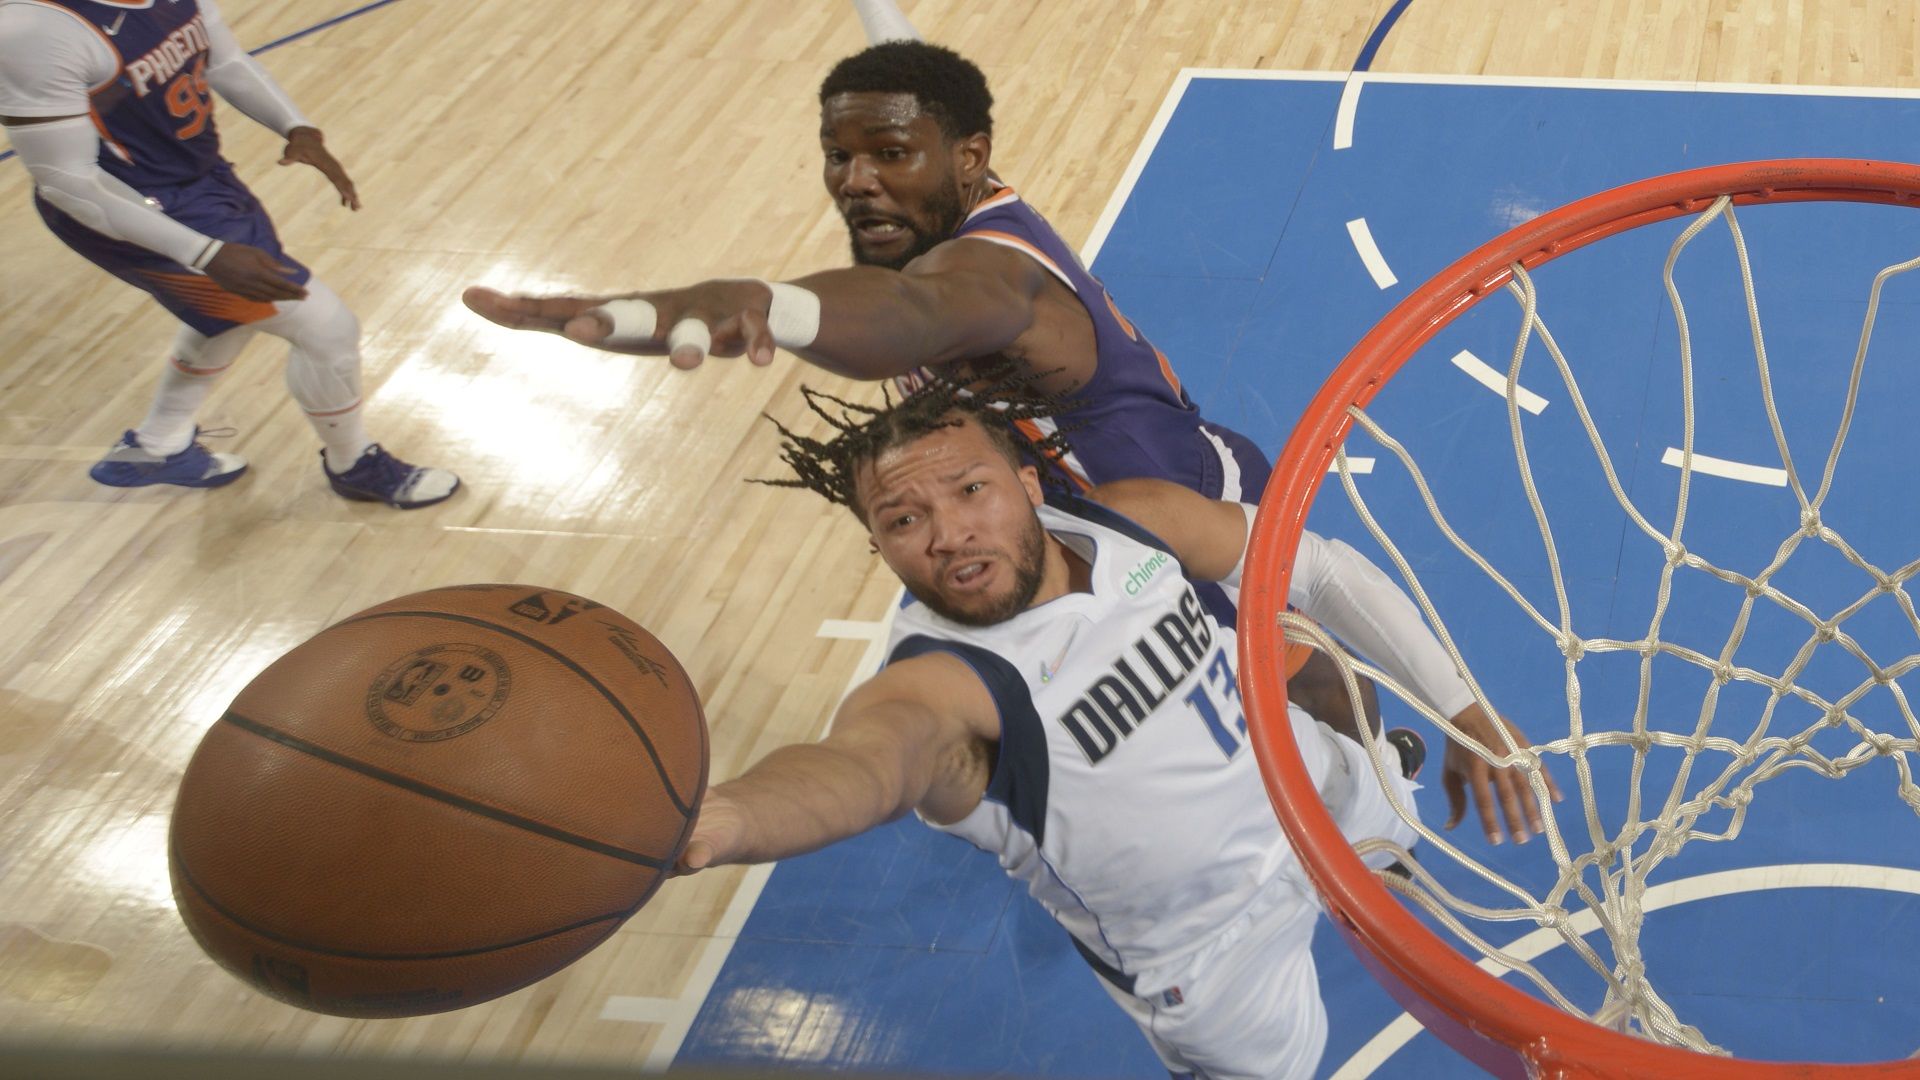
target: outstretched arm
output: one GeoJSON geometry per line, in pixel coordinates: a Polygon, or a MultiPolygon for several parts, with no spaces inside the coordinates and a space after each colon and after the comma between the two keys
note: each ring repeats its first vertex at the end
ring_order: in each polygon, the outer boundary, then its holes
{"type": "Polygon", "coordinates": [[[890,821],[919,806],[941,821],[963,816],[984,794],[987,776],[977,744],[998,737],[998,720],[986,688],[964,663],[946,654],[930,654],[891,665],[851,694],[837,711],[831,732],[819,743],[789,745],[773,751],[738,778],[712,787],[704,797],[695,830],[678,868],[683,874],[716,865],[773,861],[811,851],[890,821]]]}
{"type": "Polygon", "coordinates": [[[464,302],[478,314],[510,328],[553,332],[598,349],[645,355],[669,355],[676,367],[694,368],[709,354],[722,357],[746,356],[756,364],[770,364],[777,344],[838,375],[872,380],[908,373],[925,366],[993,354],[1012,344],[1033,323],[1035,299],[1045,284],[1045,271],[1034,259],[998,245],[956,238],[942,244],[898,272],[876,267],[854,267],[816,273],[776,287],[751,279],[715,280],[684,288],[611,297],[507,295],[478,286],[465,291],[464,302]]]}

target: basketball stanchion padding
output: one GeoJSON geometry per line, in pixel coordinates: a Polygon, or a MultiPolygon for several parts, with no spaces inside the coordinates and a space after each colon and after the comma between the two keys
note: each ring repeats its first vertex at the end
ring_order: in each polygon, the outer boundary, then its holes
{"type": "Polygon", "coordinates": [[[655,892],[689,839],[708,773],[708,738],[699,700],[679,662],[650,633],[612,609],[557,589],[493,584],[443,588],[405,596],[352,615],[292,650],[254,679],[206,734],[185,770],[171,824],[169,852],[175,902],[194,937],[218,963],[271,997],[314,1011],[361,1018],[417,1015],[464,1007],[511,992],[557,971],[608,937],[655,892]]]}

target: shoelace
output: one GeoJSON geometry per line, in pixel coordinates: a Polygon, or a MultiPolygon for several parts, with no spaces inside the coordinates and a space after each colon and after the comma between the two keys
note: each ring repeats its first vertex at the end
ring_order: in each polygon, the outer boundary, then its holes
{"type": "Polygon", "coordinates": [[[354,475],[365,469],[374,475],[364,479],[374,481],[384,490],[390,489],[395,497],[402,495],[416,470],[385,451],[379,444],[374,443],[364,452],[359,462],[344,475],[352,477],[355,484],[364,482],[363,477],[354,475]]]}

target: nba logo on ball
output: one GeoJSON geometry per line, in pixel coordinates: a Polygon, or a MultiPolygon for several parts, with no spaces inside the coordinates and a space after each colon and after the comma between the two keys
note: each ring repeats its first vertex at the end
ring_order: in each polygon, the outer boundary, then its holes
{"type": "Polygon", "coordinates": [[[513,681],[506,663],[498,654],[476,645],[461,643],[435,645],[417,650],[386,668],[369,686],[366,697],[367,718],[384,734],[407,741],[428,742],[450,739],[468,733],[491,719],[506,701],[513,681]]]}
{"type": "Polygon", "coordinates": [[[186,926],[210,957],[260,992],[300,1008],[346,1016],[391,1017],[446,1011],[499,997],[556,972],[612,934],[664,881],[687,843],[706,783],[709,743],[698,697],[677,659],[642,626],[582,596],[524,585],[474,585],[406,595],[348,617],[282,656],[250,682],[206,734],[186,767],[172,815],[169,858],[174,897],[186,926]],[[543,618],[533,619],[528,596],[540,596],[543,618]]]}

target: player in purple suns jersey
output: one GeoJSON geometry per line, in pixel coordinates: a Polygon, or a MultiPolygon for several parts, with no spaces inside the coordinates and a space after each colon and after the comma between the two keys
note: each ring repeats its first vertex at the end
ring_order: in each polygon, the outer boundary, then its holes
{"type": "Polygon", "coordinates": [[[234,37],[211,0],[0,0],[0,122],[35,184],[35,206],[50,230],[73,250],[117,278],[147,292],[181,322],[146,419],[125,433],[90,472],[97,482],[122,488],[161,484],[206,488],[231,483],[248,467],[237,455],[211,452],[199,442],[195,417],[217,378],[261,330],[290,343],[286,384],[320,438],[323,475],[346,498],[411,509],[444,501],[460,484],[451,472],[402,462],[369,437],[363,424],[358,321],[337,295],[283,250],[270,217],[220,154],[215,95],[288,140],[279,164],[309,164],[327,177],[346,207],[359,209],[357,190],[314,126],[234,37]]]}
{"type": "MultiPolygon", "coordinates": [[[[1070,396],[1075,404],[1059,417],[1026,425],[1029,439],[1065,434],[1061,464],[1082,488],[1124,478],[1149,477],[1172,481],[1211,498],[1258,501],[1271,470],[1267,457],[1249,438],[1202,418],[1165,355],[1131,321],[1050,224],[990,169],[992,98],[981,70],[952,51],[922,42],[890,0],[855,0],[873,47],[837,64],[820,88],[824,184],[849,228],[855,266],[778,283],[736,278],[618,297],[508,295],[475,286],[464,295],[469,308],[504,326],[558,333],[604,350],[667,356],[676,367],[695,368],[708,354],[771,363],[776,344],[834,373],[861,379],[891,379],[910,392],[933,370],[953,375],[1010,362],[1044,392],[1070,396]]],[[[1285,659],[1292,698],[1335,729],[1357,735],[1355,713],[1333,662],[1294,645],[1285,659]]],[[[1199,593],[1214,617],[1230,625],[1236,615],[1229,590],[1204,582],[1199,593]]],[[[1373,686],[1362,679],[1365,712],[1379,726],[1373,686]]]]}

